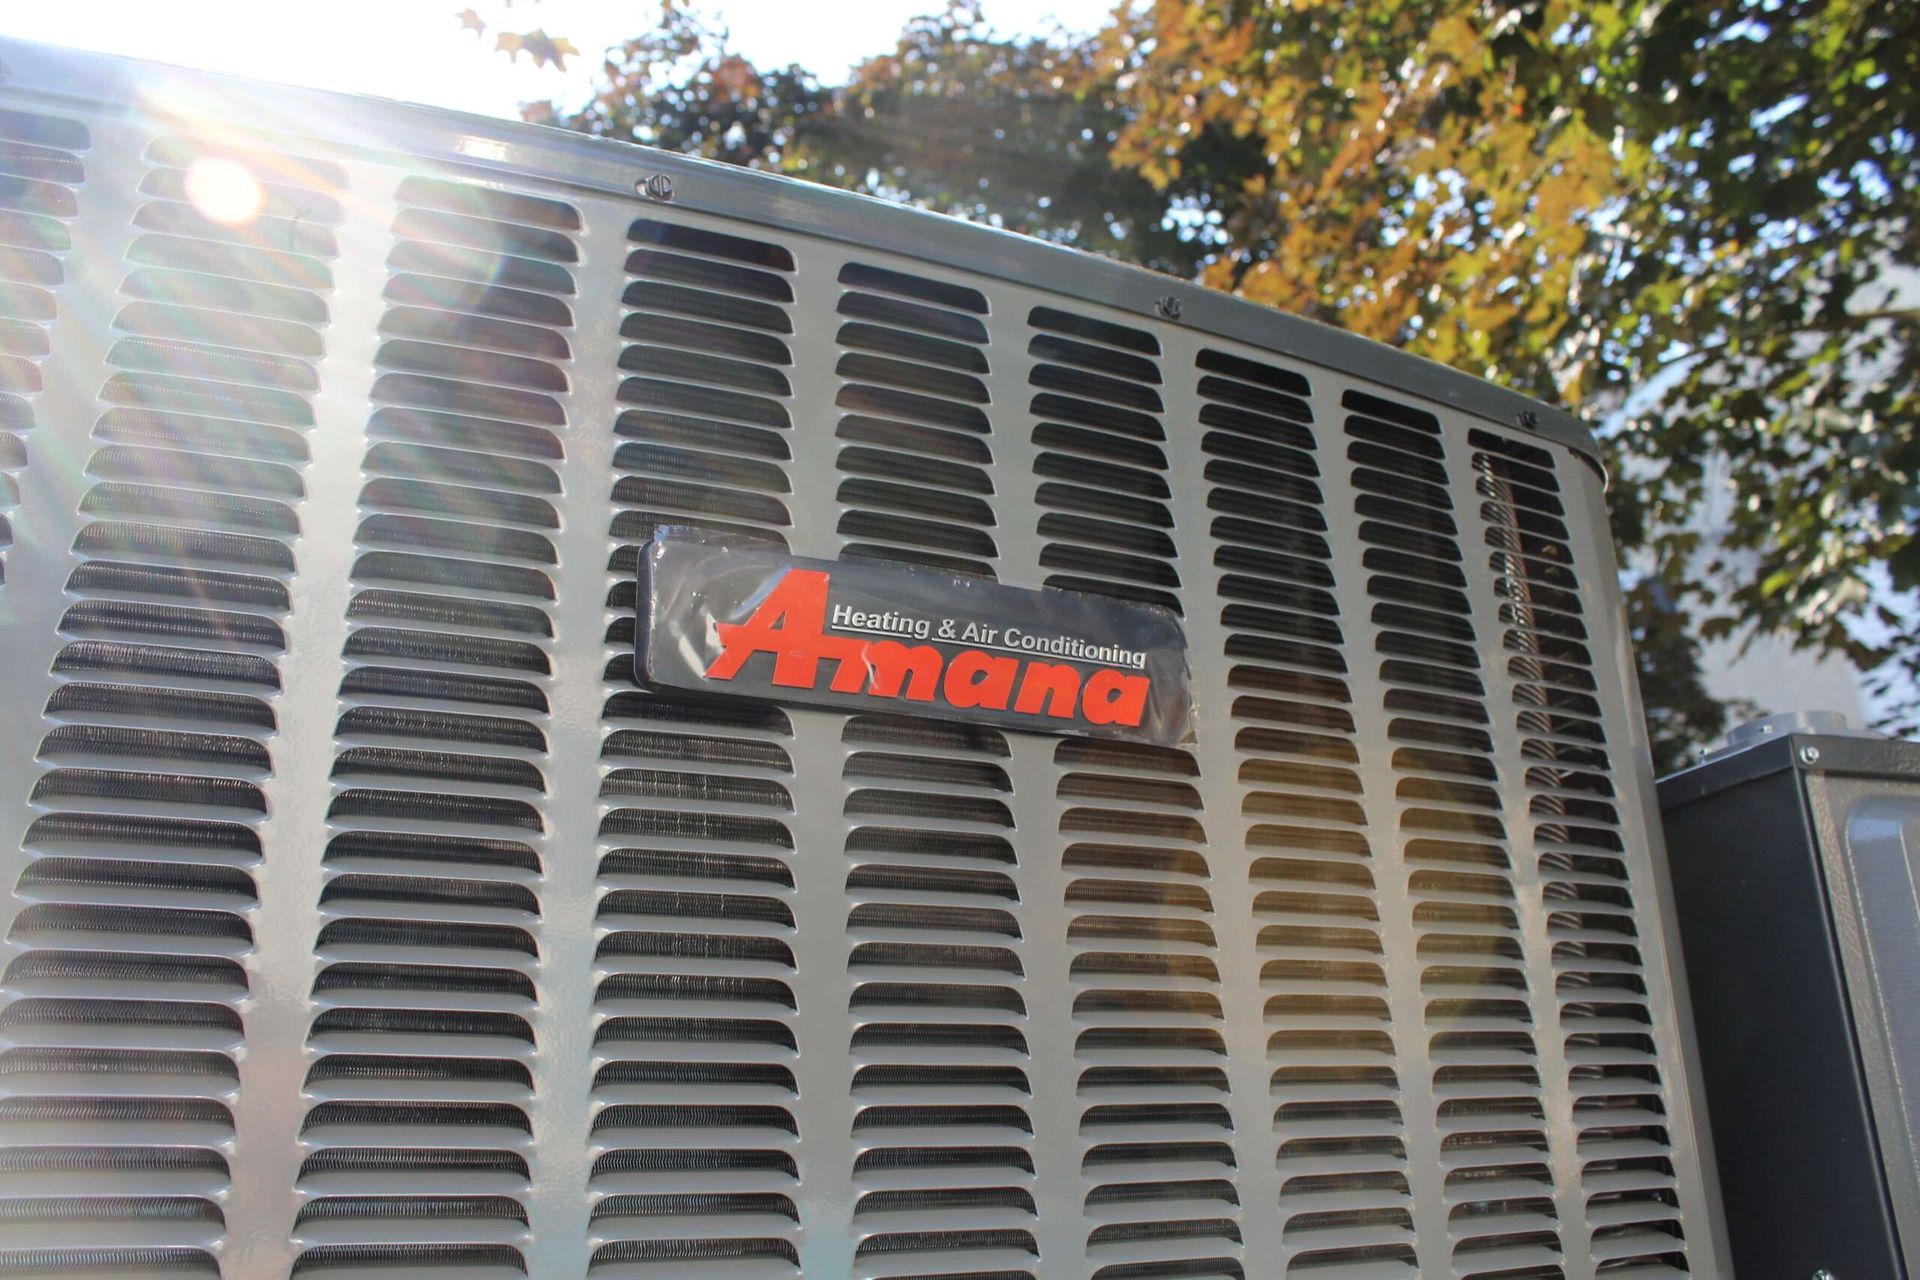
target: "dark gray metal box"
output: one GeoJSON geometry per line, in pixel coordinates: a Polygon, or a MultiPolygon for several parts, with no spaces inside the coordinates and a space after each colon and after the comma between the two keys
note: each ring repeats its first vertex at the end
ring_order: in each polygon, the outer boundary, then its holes
{"type": "Polygon", "coordinates": [[[1848,735],[1778,732],[1663,780],[1659,787],[1734,1264],[1740,1275],[1850,1279],[1907,1275],[1920,1240],[1920,892],[1920,744],[1848,735]]]}

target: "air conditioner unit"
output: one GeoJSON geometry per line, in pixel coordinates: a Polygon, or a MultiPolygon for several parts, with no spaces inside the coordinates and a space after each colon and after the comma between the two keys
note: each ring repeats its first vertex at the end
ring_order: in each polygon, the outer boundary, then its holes
{"type": "Polygon", "coordinates": [[[1591,439],[1573,418],[1389,349],[1192,286],[1018,237],[783,179],[542,129],[0,41],[0,456],[7,536],[0,604],[5,1004],[0,1010],[0,1270],[21,1274],[286,1276],[1551,1277],[1724,1276],[1651,781],[1591,439]],[[1099,608],[1173,627],[1190,734],[1060,733],[1051,725],[882,698],[841,706],[641,680],[643,563],[676,538],[733,549],[721,564],[856,566],[945,602],[1005,588],[1016,609],[1099,608]]]}

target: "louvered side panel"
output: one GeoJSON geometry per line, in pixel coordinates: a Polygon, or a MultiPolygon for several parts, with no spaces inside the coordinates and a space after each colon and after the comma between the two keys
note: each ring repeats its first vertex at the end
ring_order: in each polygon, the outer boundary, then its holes
{"type": "MultiPolygon", "coordinates": [[[[1235,1174],[1239,1164],[1229,1094],[1213,890],[1200,768],[1191,752],[1068,739],[1053,746],[1055,821],[1062,849],[1059,879],[1067,954],[1078,1156],[1088,1273],[1110,1277],[1237,1276],[1245,1273],[1235,1174]]],[[[1028,310],[1031,449],[1038,507],[1038,566],[1047,585],[1182,609],[1165,425],[1159,340],[1144,330],[1046,306],[1028,310]]]]}
{"type": "Polygon", "coordinates": [[[83,155],[92,146],[88,129],[79,122],[43,115],[0,109],[0,588],[5,585],[5,553],[14,536],[9,514],[18,506],[27,458],[26,435],[35,424],[34,401],[43,388],[51,349],[50,327],[57,316],[57,297],[67,278],[63,260],[74,244],[70,225],[79,212],[80,188],[86,179],[83,155]]]}
{"type": "Polygon", "coordinates": [[[447,1267],[477,1276],[525,1272],[531,1076],[540,1038],[535,1013],[551,663],[556,470],[563,458],[577,212],[564,202],[413,176],[398,184],[360,497],[323,882],[318,972],[313,985],[295,1275],[344,1266],[388,1274],[447,1267]]]}
{"type": "Polygon", "coordinates": [[[984,577],[994,577],[995,537],[988,406],[987,299],[975,289],[854,262],[842,267],[836,374],[843,380],[835,401],[844,412],[838,424],[841,515],[837,530],[847,541],[843,558],[891,560],[984,577]]]}
{"type": "Polygon", "coordinates": [[[620,544],[612,567],[625,584],[637,568],[637,551],[659,526],[699,528],[715,535],[786,544],[792,486],[783,464],[791,457],[790,350],[793,259],[784,248],[690,226],[642,219],[632,224],[624,301],[630,309],[622,326],[620,402],[624,407],[614,428],[625,441],[618,453],[613,536],[620,544]]]}
{"type": "Polygon", "coordinates": [[[1565,1280],[1713,1274],[1720,1267],[1677,1020],[1650,809],[1599,499],[1571,421],[1434,369],[1218,296],[938,219],[581,137],[0,42],[0,629],[22,672],[0,701],[20,730],[0,754],[24,804],[0,999],[0,1273],[95,1276],[761,1278],[1565,1280]],[[1168,750],[922,718],[643,689],[633,674],[641,548],[664,526],[791,551],[1146,602],[1181,613],[1194,672],[1196,740],[1168,750]]]}
{"type": "Polygon", "coordinates": [[[1476,428],[1468,434],[1482,545],[1472,550],[1491,576],[1504,673],[1518,757],[1510,762],[1516,809],[1524,802],[1541,903],[1545,911],[1566,1076],[1562,1114],[1576,1131],[1579,1185],[1562,1191],[1581,1198],[1590,1238],[1567,1240],[1569,1251],[1601,1272],[1678,1276],[1689,1271],[1663,1069],[1674,1048],[1657,1040],[1641,933],[1644,916],[1628,861],[1645,851],[1629,850],[1618,804],[1620,787],[1601,707],[1597,671],[1556,459],[1547,450],[1476,428]]]}
{"type": "Polygon", "coordinates": [[[1039,559],[1048,586],[1087,591],[1181,610],[1166,459],[1158,340],[1149,332],[1043,306],[1030,310],[1031,402],[1041,548],[1039,559]]]}
{"type": "Polygon", "coordinates": [[[30,828],[7,979],[8,1167],[13,1189],[39,1198],[12,1202],[7,1243],[50,1269],[146,1275],[154,1267],[215,1274],[240,1055],[262,852],[263,782],[270,776],[303,481],[345,176],[329,162],[159,138],[145,150],[127,264],[104,347],[106,369],[64,612],[33,800],[42,811],[30,828]],[[189,198],[196,176],[213,170],[250,198],[221,222],[189,198]]]}
{"type": "Polygon", "coordinates": [[[1501,776],[1495,761],[1481,655],[1440,423],[1427,411],[1359,392],[1344,395],[1344,432],[1366,560],[1398,814],[1398,845],[1404,864],[1419,975],[1453,1275],[1561,1275],[1562,1253],[1531,1004],[1532,986],[1517,909],[1501,776]]]}
{"type": "Polygon", "coordinates": [[[845,724],[848,912],[853,1119],[857,1275],[892,1277],[977,1274],[1011,1279],[1036,1275],[1033,1131],[1019,897],[1005,736],[989,729],[878,715],[851,717],[845,724]]]}
{"type": "Polygon", "coordinates": [[[1214,904],[1197,764],[1187,751],[1086,740],[1065,740],[1056,749],[1068,940],[1087,1252],[1093,1275],[1119,1277],[1243,1277],[1237,1195],[1231,1182],[1238,1164],[1226,1073],[1214,904]]]}
{"type": "Polygon", "coordinates": [[[1382,873],[1369,833],[1348,666],[1309,382],[1292,370],[1207,348],[1196,358],[1206,490],[1232,722],[1215,731],[1231,734],[1246,832],[1245,871],[1255,926],[1258,963],[1286,1273],[1311,1275],[1365,1266],[1381,1276],[1408,1273],[1415,1264],[1401,1075],[1405,1069],[1389,1003],[1379,877],[1382,873]]]}
{"type": "Polygon", "coordinates": [[[640,219],[630,226],[616,465],[606,660],[597,921],[592,1148],[592,1272],[609,1274],[772,1276],[797,1274],[799,1261],[798,980],[795,952],[794,727],[786,712],[770,705],[642,691],[633,676],[635,581],[640,548],[659,526],[690,526],[718,536],[784,544],[790,524],[792,255],[780,246],[679,223],[640,219]]]}
{"type": "MultiPolygon", "coordinates": [[[[841,730],[846,909],[855,1275],[866,1277],[975,1275],[1017,1280],[1039,1274],[1029,1035],[1019,871],[1005,736],[990,729],[880,714],[848,717],[841,730]]],[[[840,267],[836,282],[837,525],[845,558],[888,561],[992,579],[998,571],[987,298],[971,287],[854,260],[840,267]]]]}

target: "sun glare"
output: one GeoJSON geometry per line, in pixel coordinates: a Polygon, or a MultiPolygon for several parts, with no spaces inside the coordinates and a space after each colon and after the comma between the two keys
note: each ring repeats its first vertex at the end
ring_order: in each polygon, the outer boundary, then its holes
{"type": "Polygon", "coordinates": [[[260,212],[265,197],[261,185],[244,164],[231,159],[205,156],[189,166],[185,181],[186,193],[194,207],[211,221],[226,226],[240,226],[251,222],[260,212]]]}

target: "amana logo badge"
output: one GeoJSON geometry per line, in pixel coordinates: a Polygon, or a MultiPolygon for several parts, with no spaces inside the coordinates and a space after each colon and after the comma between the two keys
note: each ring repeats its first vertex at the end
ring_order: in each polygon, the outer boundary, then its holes
{"type": "Polygon", "coordinates": [[[881,709],[987,722],[1034,731],[1114,736],[1171,745],[1187,739],[1190,716],[1183,637],[1176,617],[1167,610],[1078,592],[1023,589],[906,566],[802,560],[772,550],[717,541],[684,531],[662,531],[644,556],[637,674],[650,684],[857,710],[881,709]]]}

